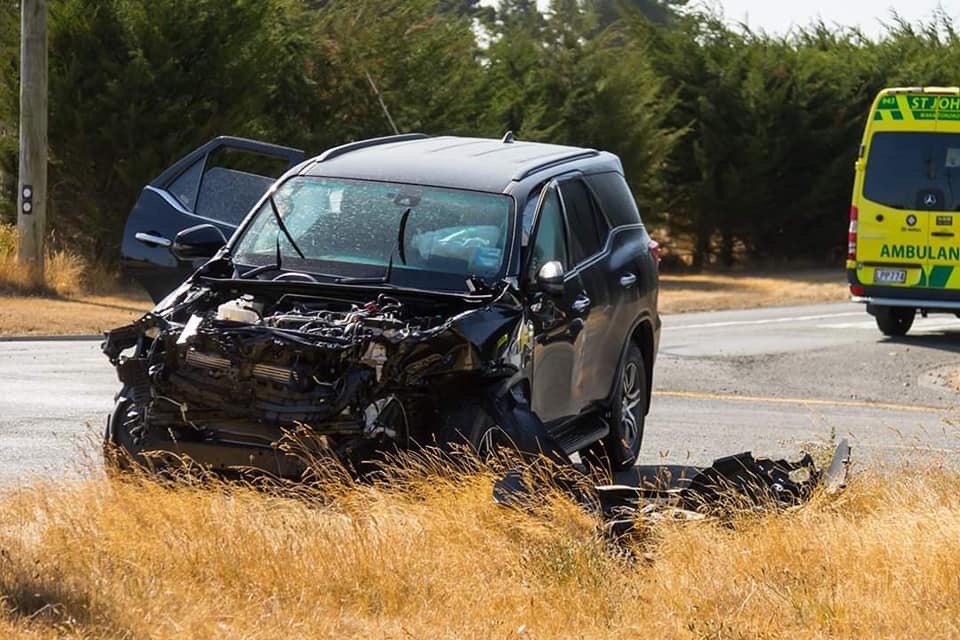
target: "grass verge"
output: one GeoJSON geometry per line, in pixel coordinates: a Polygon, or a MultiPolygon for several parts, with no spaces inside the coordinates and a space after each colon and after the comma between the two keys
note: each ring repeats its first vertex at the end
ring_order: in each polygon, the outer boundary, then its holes
{"type": "Polygon", "coordinates": [[[126,290],[122,287],[117,273],[67,250],[53,248],[47,252],[43,285],[38,285],[31,280],[31,274],[17,260],[17,229],[11,225],[0,224],[0,336],[17,335],[61,335],[94,334],[129,322],[139,317],[152,306],[147,296],[139,291],[126,290]]]}
{"type": "Polygon", "coordinates": [[[663,274],[660,278],[660,292],[659,305],[661,313],[671,313],[808,304],[846,301],[849,295],[844,273],[837,269],[804,269],[791,272],[722,272],[694,274],[663,274]]]}
{"type": "Polygon", "coordinates": [[[536,514],[507,510],[491,503],[491,477],[482,473],[454,482],[448,476],[394,477],[379,486],[331,486],[293,498],[238,487],[166,488],[150,483],[93,480],[32,485],[0,495],[0,633],[6,638],[343,638],[594,638],[955,637],[960,631],[960,498],[957,473],[933,469],[889,479],[860,474],[840,497],[819,496],[794,512],[739,516],[731,525],[708,521],[651,525],[631,557],[597,533],[597,522],[556,494],[546,493],[536,514]]]}
{"type": "Polygon", "coordinates": [[[151,308],[152,304],[146,295],[130,293],[121,295],[61,297],[21,296],[0,295],[0,336],[57,335],[93,335],[128,323],[138,318],[151,308]]]}
{"type": "MultiPolygon", "coordinates": [[[[849,297],[841,276],[834,271],[814,270],[791,275],[733,275],[727,274],[661,275],[660,312],[666,313],[844,301],[849,297]]],[[[145,294],[130,292],[107,295],[62,295],[44,296],[4,295],[0,285],[0,335],[52,335],[91,334],[128,323],[149,310],[153,306],[145,294]]]]}

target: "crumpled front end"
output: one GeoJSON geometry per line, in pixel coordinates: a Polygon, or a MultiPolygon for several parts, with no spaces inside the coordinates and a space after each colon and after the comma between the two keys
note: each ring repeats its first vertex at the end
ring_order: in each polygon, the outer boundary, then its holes
{"type": "Polygon", "coordinates": [[[117,368],[126,407],[112,418],[111,438],[130,452],[158,451],[188,457],[213,469],[253,466],[284,476],[297,476],[301,470],[296,457],[284,453],[284,435],[301,427],[309,430],[311,442],[356,468],[377,454],[435,440],[439,405],[465,392],[515,374],[524,366],[522,312],[505,291],[495,300],[470,305],[448,300],[401,299],[382,293],[361,303],[357,295],[320,297],[277,292],[238,295],[236,288],[225,286],[193,287],[180,295],[176,302],[106,335],[103,350],[117,368]],[[136,417],[137,426],[122,426],[136,417]]]}

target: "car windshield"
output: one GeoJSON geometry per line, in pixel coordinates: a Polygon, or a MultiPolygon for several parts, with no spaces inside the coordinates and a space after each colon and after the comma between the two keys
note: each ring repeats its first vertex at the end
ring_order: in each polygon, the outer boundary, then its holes
{"type": "Polygon", "coordinates": [[[878,132],[872,136],[867,162],[863,194],[868,200],[894,208],[910,210],[960,210],[960,134],[924,132],[878,132]]]}
{"type": "Polygon", "coordinates": [[[239,264],[258,266],[275,264],[278,247],[283,269],[347,278],[385,278],[390,263],[389,282],[405,286],[460,291],[467,290],[467,279],[474,276],[491,282],[502,276],[512,225],[512,199],[505,195],[403,184],[321,177],[299,176],[285,181],[272,196],[278,213],[296,246],[292,244],[278,222],[269,200],[264,202],[248,225],[234,251],[233,258],[239,264]]]}

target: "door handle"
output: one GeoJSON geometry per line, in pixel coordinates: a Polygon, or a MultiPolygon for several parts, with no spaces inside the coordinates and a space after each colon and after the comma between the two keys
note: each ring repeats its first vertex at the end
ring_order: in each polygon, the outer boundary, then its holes
{"type": "Polygon", "coordinates": [[[169,248],[173,243],[168,238],[147,232],[137,232],[135,235],[135,239],[145,244],[169,248]]]}
{"type": "Polygon", "coordinates": [[[619,281],[622,287],[627,288],[631,287],[635,284],[637,280],[637,276],[632,273],[626,273],[620,277],[619,281]]]}
{"type": "Polygon", "coordinates": [[[931,233],[932,236],[941,237],[954,237],[955,234],[952,232],[942,232],[936,231],[931,233]]]}
{"type": "Polygon", "coordinates": [[[579,313],[583,313],[589,308],[591,304],[591,299],[584,294],[581,294],[572,304],[571,306],[573,310],[579,313]]]}

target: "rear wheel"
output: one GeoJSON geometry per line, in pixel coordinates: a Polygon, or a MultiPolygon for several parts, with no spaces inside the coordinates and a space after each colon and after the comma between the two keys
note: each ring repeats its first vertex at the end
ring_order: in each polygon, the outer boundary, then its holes
{"type": "Polygon", "coordinates": [[[638,346],[631,342],[621,369],[617,388],[612,400],[610,412],[610,433],[602,442],[613,472],[630,468],[635,462],[639,453],[643,437],[645,417],[648,401],[647,373],[642,353],[638,346]]]}
{"type": "Polygon", "coordinates": [[[902,336],[906,334],[912,326],[916,312],[916,308],[900,307],[878,306],[874,308],[874,313],[877,325],[880,331],[885,335],[895,337],[902,336]]]}

